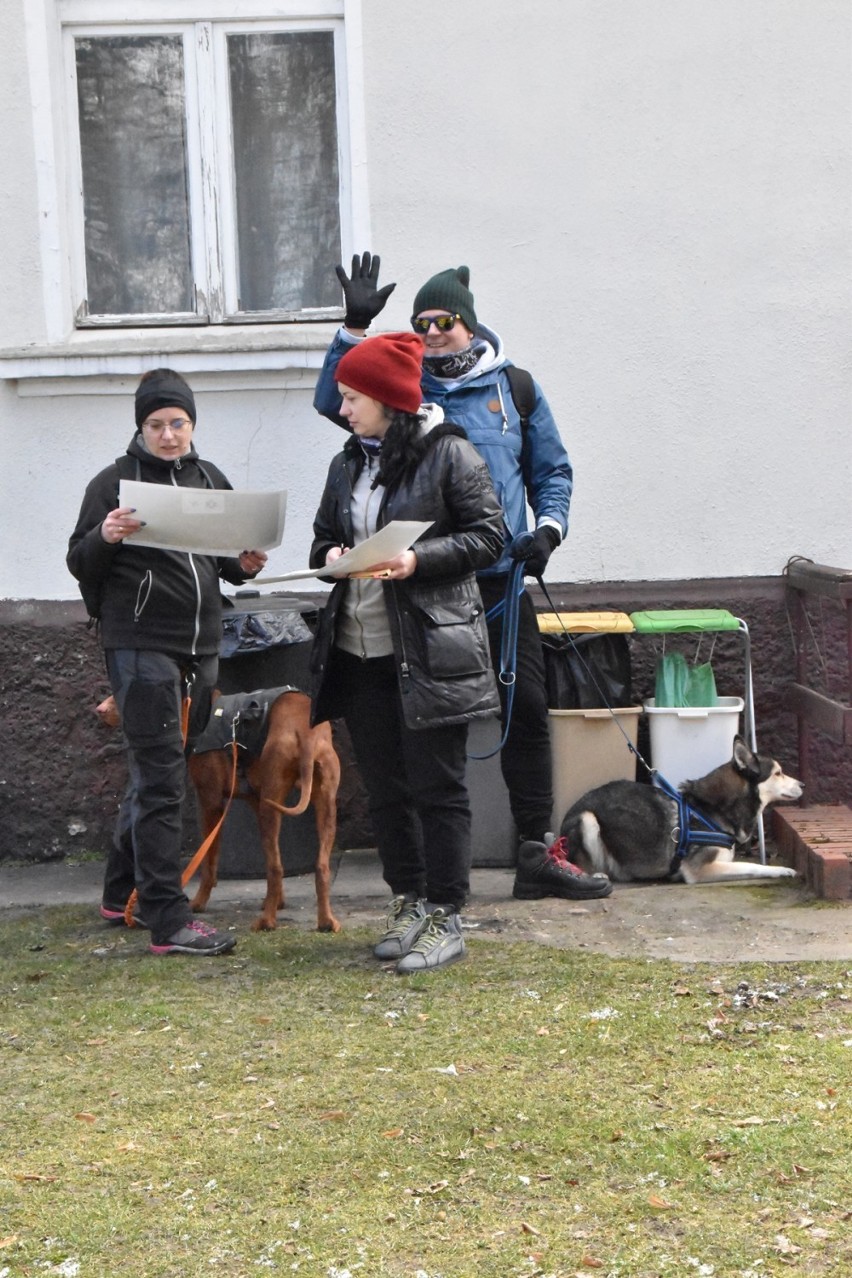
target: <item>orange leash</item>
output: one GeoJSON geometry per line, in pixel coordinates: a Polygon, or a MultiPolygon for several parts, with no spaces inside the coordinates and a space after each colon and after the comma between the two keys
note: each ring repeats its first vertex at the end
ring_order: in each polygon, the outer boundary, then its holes
{"type": "MultiPolygon", "coordinates": [[[[237,719],[232,723],[232,764],[229,794],[221,816],[215,827],[205,838],[183,872],[181,878],[181,885],[185,887],[207,855],[223,824],[230,808],[236,790],[238,751],[236,733],[237,719]]],[[[191,680],[187,688],[187,694],[182,698],[181,715],[181,723],[182,739],[185,747],[188,734],[191,701],[191,680]]],[[[124,917],[125,924],[129,929],[137,926],[133,913],[138,900],[138,891],[134,888],[125,906],[124,917]]]]}

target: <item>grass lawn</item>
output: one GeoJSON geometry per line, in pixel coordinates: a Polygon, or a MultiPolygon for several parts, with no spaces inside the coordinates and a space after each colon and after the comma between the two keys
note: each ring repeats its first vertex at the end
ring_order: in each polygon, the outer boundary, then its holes
{"type": "Polygon", "coordinates": [[[105,929],[88,907],[65,907],[0,919],[0,1080],[0,1277],[59,1274],[71,1278],[297,1275],[301,1278],[695,1278],[852,1274],[850,1070],[852,1066],[852,974],[843,963],[702,965],[623,960],[473,937],[468,960],[432,977],[400,978],[370,957],[371,933],[320,935],[291,926],[269,935],[249,935],[246,913],[235,954],[214,960],[156,959],[147,954],[147,934],[105,929]]]}

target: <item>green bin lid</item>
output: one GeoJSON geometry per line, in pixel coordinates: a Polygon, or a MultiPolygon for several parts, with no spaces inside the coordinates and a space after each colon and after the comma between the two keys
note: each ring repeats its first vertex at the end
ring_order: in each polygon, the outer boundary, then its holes
{"type": "Polygon", "coordinates": [[[739,630],[741,621],[729,611],[724,609],[700,609],[698,610],[656,610],[633,612],[630,617],[637,632],[675,633],[680,632],[739,630]]]}

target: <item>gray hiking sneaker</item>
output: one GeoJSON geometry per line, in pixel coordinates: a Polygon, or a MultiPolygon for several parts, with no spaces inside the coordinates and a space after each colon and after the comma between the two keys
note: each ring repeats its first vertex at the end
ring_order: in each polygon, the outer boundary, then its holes
{"type": "Polygon", "coordinates": [[[441,907],[435,907],[426,917],[425,926],[407,954],[398,962],[396,970],[398,974],[410,974],[421,971],[426,971],[450,964],[463,958],[465,954],[465,943],[462,935],[460,915],[456,912],[449,912],[441,907]]]}
{"type": "Polygon", "coordinates": [[[149,946],[150,952],[159,956],[169,956],[181,954],[205,956],[216,956],[232,951],[236,944],[236,938],[226,933],[219,932],[201,920],[191,919],[162,944],[152,942],[149,946]]]}
{"type": "Polygon", "coordinates": [[[398,895],[393,898],[389,905],[385,933],[374,947],[373,952],[378,959],[399,959],[407,954],[427,923],[427,913],[422,901],[405,895],[398,895]]]}

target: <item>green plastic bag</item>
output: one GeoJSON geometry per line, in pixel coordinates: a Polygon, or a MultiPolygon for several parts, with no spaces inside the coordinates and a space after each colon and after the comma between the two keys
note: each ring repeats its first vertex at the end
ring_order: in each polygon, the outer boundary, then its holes
{"type": "Polygon", "coordinates": [[[709,662],[689,667],[682,653],[674,652],[663,655],[658,661],[656,669],[655,692],[655,706],[677,708],[687,707],[704,708],[716,706],[718,701],[713,670],[709,662]]]}

